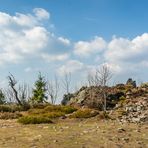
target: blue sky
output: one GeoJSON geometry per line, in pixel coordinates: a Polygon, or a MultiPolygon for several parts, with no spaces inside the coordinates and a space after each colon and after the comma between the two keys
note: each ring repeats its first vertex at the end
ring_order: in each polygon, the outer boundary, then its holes
{"type": "Polygon", "coordinates": [[[107,39],[111,39],[112,35],[116,35],[124,37],[134,37],[148,30],[147,28],[148,22],[147,12],[148,0],[59,0],[28,0],[1,0],[0,4],[0,10],[11,14],[15,14],[15,12],[27,13],[31,12],[33,8],[38,7],[43,8],[47,10],[51,13],[51,21],[55,24],[56,28],[56,33],[72,39],[73,40],[77,40],[88,39],[93,36],[98,35],[102,36],[107,39]]]}
{"type": "Polygon", "coordinates": [[[27,82],[32,84],[36,78],[38,71],[41,71],[48,79],[52,79],[55,73],[61,80],[65,72],[69,72],[72,73],[73,87],[78,86],[85,82],[87,73],[93,74],[96,68],[97,68],[102,64],[107,64],[110,68],[114,75],[112,82],[124,82],[128,77],[132,77],[138,81],[148,81],[147,74],[148,76],[148,8],[148,0],[43,0],[1,0],[0,3],[0,70],[1,88],[6,82],[6,77],[9,72],[13,73],[18,80],[27,82]]]}

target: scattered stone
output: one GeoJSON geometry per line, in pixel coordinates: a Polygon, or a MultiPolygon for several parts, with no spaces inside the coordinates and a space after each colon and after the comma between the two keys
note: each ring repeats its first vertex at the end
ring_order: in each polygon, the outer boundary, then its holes
{"type": "Polygon", "coordinates": [[[85,134],[89,133],[89,131],[86,131],[86,130],[82,132],[85,134]]]}
{"type": "Polygon", "coordinates": [[[103,129],[102,133],[106,133],[103,129]]]}
{"type": "Polygon", "coordinates": [[[118,128],[118,132],[121,133],[125,132],[126,130],[122,128],[118,128]]]}
{"type": "Polygon", "coordinates": [[[71,127],[68,126],[66,126],[61,128],[65,129],[69,129],[71,127]]]}
{"type": "Polygon", "coordinates": [[[95,127],[98,129],[99,129],[99,126],[95,127]]]}
{"type": "Polygon", "coordinates": [[[82,127],[82,124],[79,124],[79,127],[82,127]]]}
{"type": "Polygon", "coordinates": [[[32,148],[38,148],[36,145],[32,144],[31,147],[32,148]]]}
{"type": "Polygon", "coordinates": [[[57,140],[53,140],[54,143],[57,143],[59,141],[57,140]]]}
{"type": "Polygon", "coordinates": [[[108,139],[111,141],[113,141],[113,139],[111,138],[108,139]]]}
{"type": "Polygon", "coordinates": [[[138,132],[138,133],[142,131],[139,129],[137,129],[136,132],[138,132]]]}
{"type": "Polygon", "coordinates": [[[123,148],[123,145],[119,144],[115,145],[118,147],[116,148],[123,148]]]}
{"type": "Polygon", "coordinates": [[[85,133],[80,133],[81,136],[85,135],[83,134],[85,133]]]}
{"type": "Polygon", "coordinates": [[[48,129],[49,127],[48,126],[44,126],[43,129],[48,129]]]}
{"type": "Polygon", "coordinates": [[[60,119],[66,119],[68,117],[64,116],[61,116],[60,119]]]}
{"type": "Polygon", "coordinates": [[[121,139],[125,141],[125,142],[129,142],[129,138],[123,138],[121,139]]]}
{"type": "Polygon", "coordinates": [[[34,137],[30,140],[34,141],[38,141],[41,140],[42,136],[43,135],[38,135],[34,137]]]}

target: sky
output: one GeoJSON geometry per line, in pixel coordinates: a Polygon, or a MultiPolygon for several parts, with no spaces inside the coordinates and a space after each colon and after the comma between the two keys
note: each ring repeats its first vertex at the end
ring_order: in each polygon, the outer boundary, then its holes
{"type": "MultiPolygon", "coordinates": [[[[6,77],[8,76],[10,71],[14,75],[19,82],[26,82],[30,84],[33,84],[37,77],[39,71],[41,71],[45,77],[52,80],[56,74],[61,80],[65,73],[71,73],[72,77],[72,84],[71,89],[86,83],[86,78],[88,73],[93,74],[97,68],[103,64],[105,64],[109,67],[113,74],[112,83],[125,82],[130,77],[138,81],[138,83],[148,81],[148,20],[148,0],[12,0],[0,0],[0,87],[4,87],[7,83],[6,77]]],[[[64,91],[61,87],[61,91],[64,92],[64,91]]]]}

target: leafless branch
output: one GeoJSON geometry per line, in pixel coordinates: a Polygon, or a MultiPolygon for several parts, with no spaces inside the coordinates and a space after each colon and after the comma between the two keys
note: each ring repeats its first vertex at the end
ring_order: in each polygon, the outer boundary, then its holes
{"type": "Polygon", "coordinates": [[[47,92],[50,97],[52,105],[53,104],[55,104],[58,96],[59,88],[59,82],[57,77],[55,74],[54,84],[52,81],[48,81],[47,84],[47,92]]]}
{"type": "Polygon", "coordinates": [[[65,89],[67,94],[69,94],[70,90],[71,80],[71,73],[69,72],[65,72],[64,77],[63,81],[62,79],[63,85],[64,90],[65,89]]]}

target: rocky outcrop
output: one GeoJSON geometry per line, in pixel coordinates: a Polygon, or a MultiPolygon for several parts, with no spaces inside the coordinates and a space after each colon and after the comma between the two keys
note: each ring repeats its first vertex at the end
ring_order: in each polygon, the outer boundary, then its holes
{"type": "Polygon", "coordinates": [[[125,95],[120,89],[116,89],[116,87],[107,87],[103,88],[100,86],[92,86],[90,87],[82,87],[80,90],[73,94],[65,95],[65,96],[62,102],[63,105],[71,105],[77,107],[81,107],[94,108],[99,110],[103,110],[104,100],[104,94],[106,97],[107,105],[107,109],[111,109],[112,108],[116,105],[120,98],[120,97],[125,95]]]}
{"type": "Polygon", "coordinates": [[[103,102],[101,94],[99,87],[95,87],[91,86],[93,87],[82,87],[80,90],[73,94],[73,95],[67,103],[67,105],[69,105],[81,107],[84,106],[82,107],[96,108],[101,109],[102,107],[102,100],[103,102]]]}
{"type": "Polygon", "coordinates": [[[65,99],[63,99],[63,105],[69,105],[77,107],[88,108],[94,108],[98,110],[103,110],[104,100],[104,91],[103,93],[101,92],[105,90],[106,99],[107,103],[107,110],[110,114],[114,116],[114,112],[120,115],[115,117],[118,120],[122,122],[133,122],[135,123],[148,122],[148,83],[145,83],[138,87],[136,86],[136,82],[129,78],[126,84],[117,84],[116,86],[108,87],[103,88],[100,86],[82,87],[81,89],[76,92],[72,94],[65,95],[65,99]]]}

